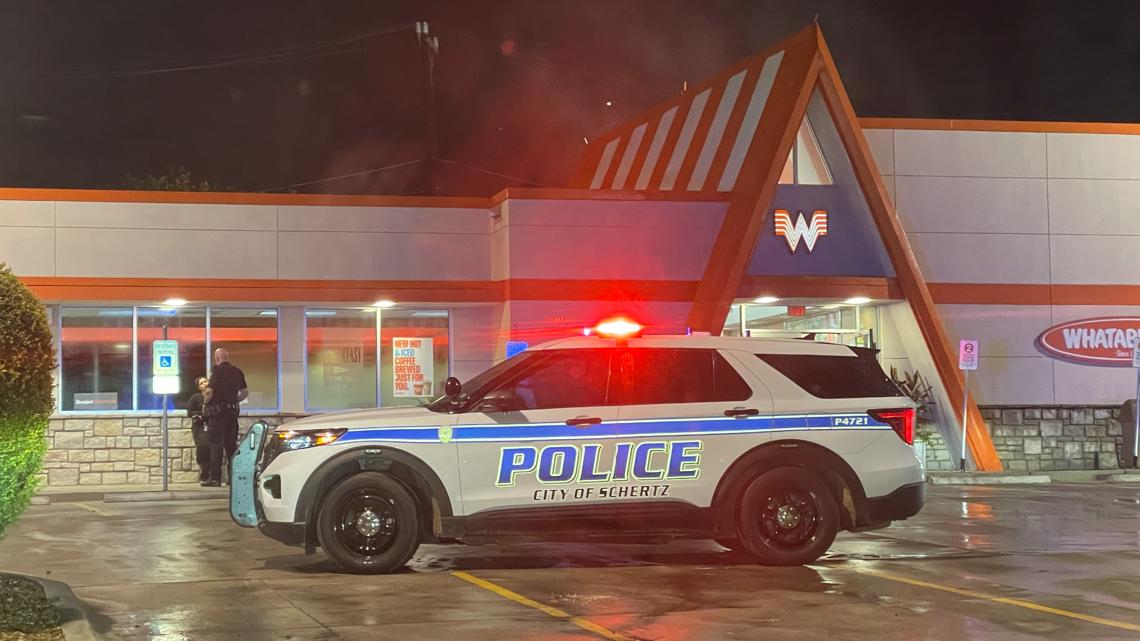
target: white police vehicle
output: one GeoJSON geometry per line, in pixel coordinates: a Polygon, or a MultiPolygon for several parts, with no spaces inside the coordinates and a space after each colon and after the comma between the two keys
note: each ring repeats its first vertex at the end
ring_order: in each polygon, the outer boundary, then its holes
{"type": "MultiPolygon", "coordinates": [[[[916,514],[924,503],[923,474],[913,448],[915,407],[883,372],[871,350],[808,341],[694,336],[611,337],[595,335],[554,341],[509,358],[463,384],[449,378],[444,396],[425,406],[365,410],[315,416],[273,428],[257,423],[244,438],[234,463],[230,510],[235,521],[286,543],[321,549],[348,572],[387,573],[404,565],[421,543],[551,539],[587,540],[709,538],[769,565],[808,564],[825,553],[839,531],[872,529],[916,514]]],[[[637,327],[620,322],[609,327],[626,332],[637,327]]]]}

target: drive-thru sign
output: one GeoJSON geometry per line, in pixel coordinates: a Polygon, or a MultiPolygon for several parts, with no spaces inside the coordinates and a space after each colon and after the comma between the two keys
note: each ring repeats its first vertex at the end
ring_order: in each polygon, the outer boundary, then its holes
{"type": "Polygon", "coordinates": [[[968,373],[978,369],[979,341],[974,339],[964,339],[960,341],[959,354],[959,369],[963,371],[963,400],[962,423],[962,434],[960,460],[960,471],[965,471],[968,413],[969,409],[968,400],[969,393],[968,388],[968,373]]]}
{"type": "Polygon", "coordinates": [[[978,370],[978,355],[979,341],[967,339],[960,341],[959,357],[959,368],[964,371],[978,370]]]}

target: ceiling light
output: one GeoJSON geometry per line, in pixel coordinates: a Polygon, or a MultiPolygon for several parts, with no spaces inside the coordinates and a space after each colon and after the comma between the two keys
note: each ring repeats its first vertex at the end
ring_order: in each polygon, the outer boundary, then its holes
{"type": "Polygon", "coordinates": [[[758,304],[769,304],[774,303],[779,301],[779,298],[774,296],[762,296],[757,298],[752,301],[758,304]]]}
{"type": "Polygon", "coordinates": [[[394,301],[386,299],[382,299],[377,301],[372,304],[372,307],[377,308],[389,308],[395,306],[396,303],[394,301]]]}
{"type": "Polygon", "coordinates": [[[183,306],[187,304],[186,300],[182,298],[169,298],[162,302],[163,306],[172,307],[178,307],[183,306]]]}
{"type": "Polygon", "coordinates": [[[862,305],[870,302],[870,299],[866,297],[852,297],[844,301],[844,304],[851,305],[862,305]]]}

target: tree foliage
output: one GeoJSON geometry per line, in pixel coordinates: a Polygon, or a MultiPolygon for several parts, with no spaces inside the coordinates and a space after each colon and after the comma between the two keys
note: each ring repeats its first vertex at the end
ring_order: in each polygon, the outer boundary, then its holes
{"type": "Polygon", "coordinates": [[[53,340],[43,305],[4,263],[0,263],[0,535],[26,508],[35,490],[45,451],[48,420],[53,408],[52,387],[52,374],[55,364],[53,340]]]}
{"type": "Polygon", "coordinates": [[[126,189],[146,191],[199,191],[203,192],[218,191],[223,191],[219,186],[206,180],[196,180],[188,169],[180,166],[168,166],[164,175],[148,175],[142,178],[128,174],[124,185],[126,189]]]}

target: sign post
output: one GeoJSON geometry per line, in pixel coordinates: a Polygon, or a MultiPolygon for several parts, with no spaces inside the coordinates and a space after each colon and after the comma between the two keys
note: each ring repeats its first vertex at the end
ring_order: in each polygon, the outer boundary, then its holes
{"type": "Polygon", "coordinates": [[[1134,427],[1133,454],[1132,467],[1137,469],[1140,456],[1140,338],[1134,343],[1132,355],[1132,364],[1137,372],[1137,388],[1136,392],[1137,402],[1133,412],[1135,422],[1134,427]]]}
{"type": "Polygon", "coordinates": [[[162,492],[168,491],[169,473],[168,395],[179,393],[179,354],[177,341],[168,340],[168,326],[163,324],[163,339],[152,342],[152,380],[153,394],[162,394],[161,430],[163,439],[162,452],[162,492]]]}
{"type": "Polygon", "coordinates": [[[964,339],[960,341],[959,360],[959,367],[963,372],[963,390],[962,431],[960,461],[960,471],[966,472],[966,452],[968,417],[968,399],[969,395],[968,386],[968,378],[969,372],[978,368],[978,357],[979,341],[971,339],[964,339]]]}

